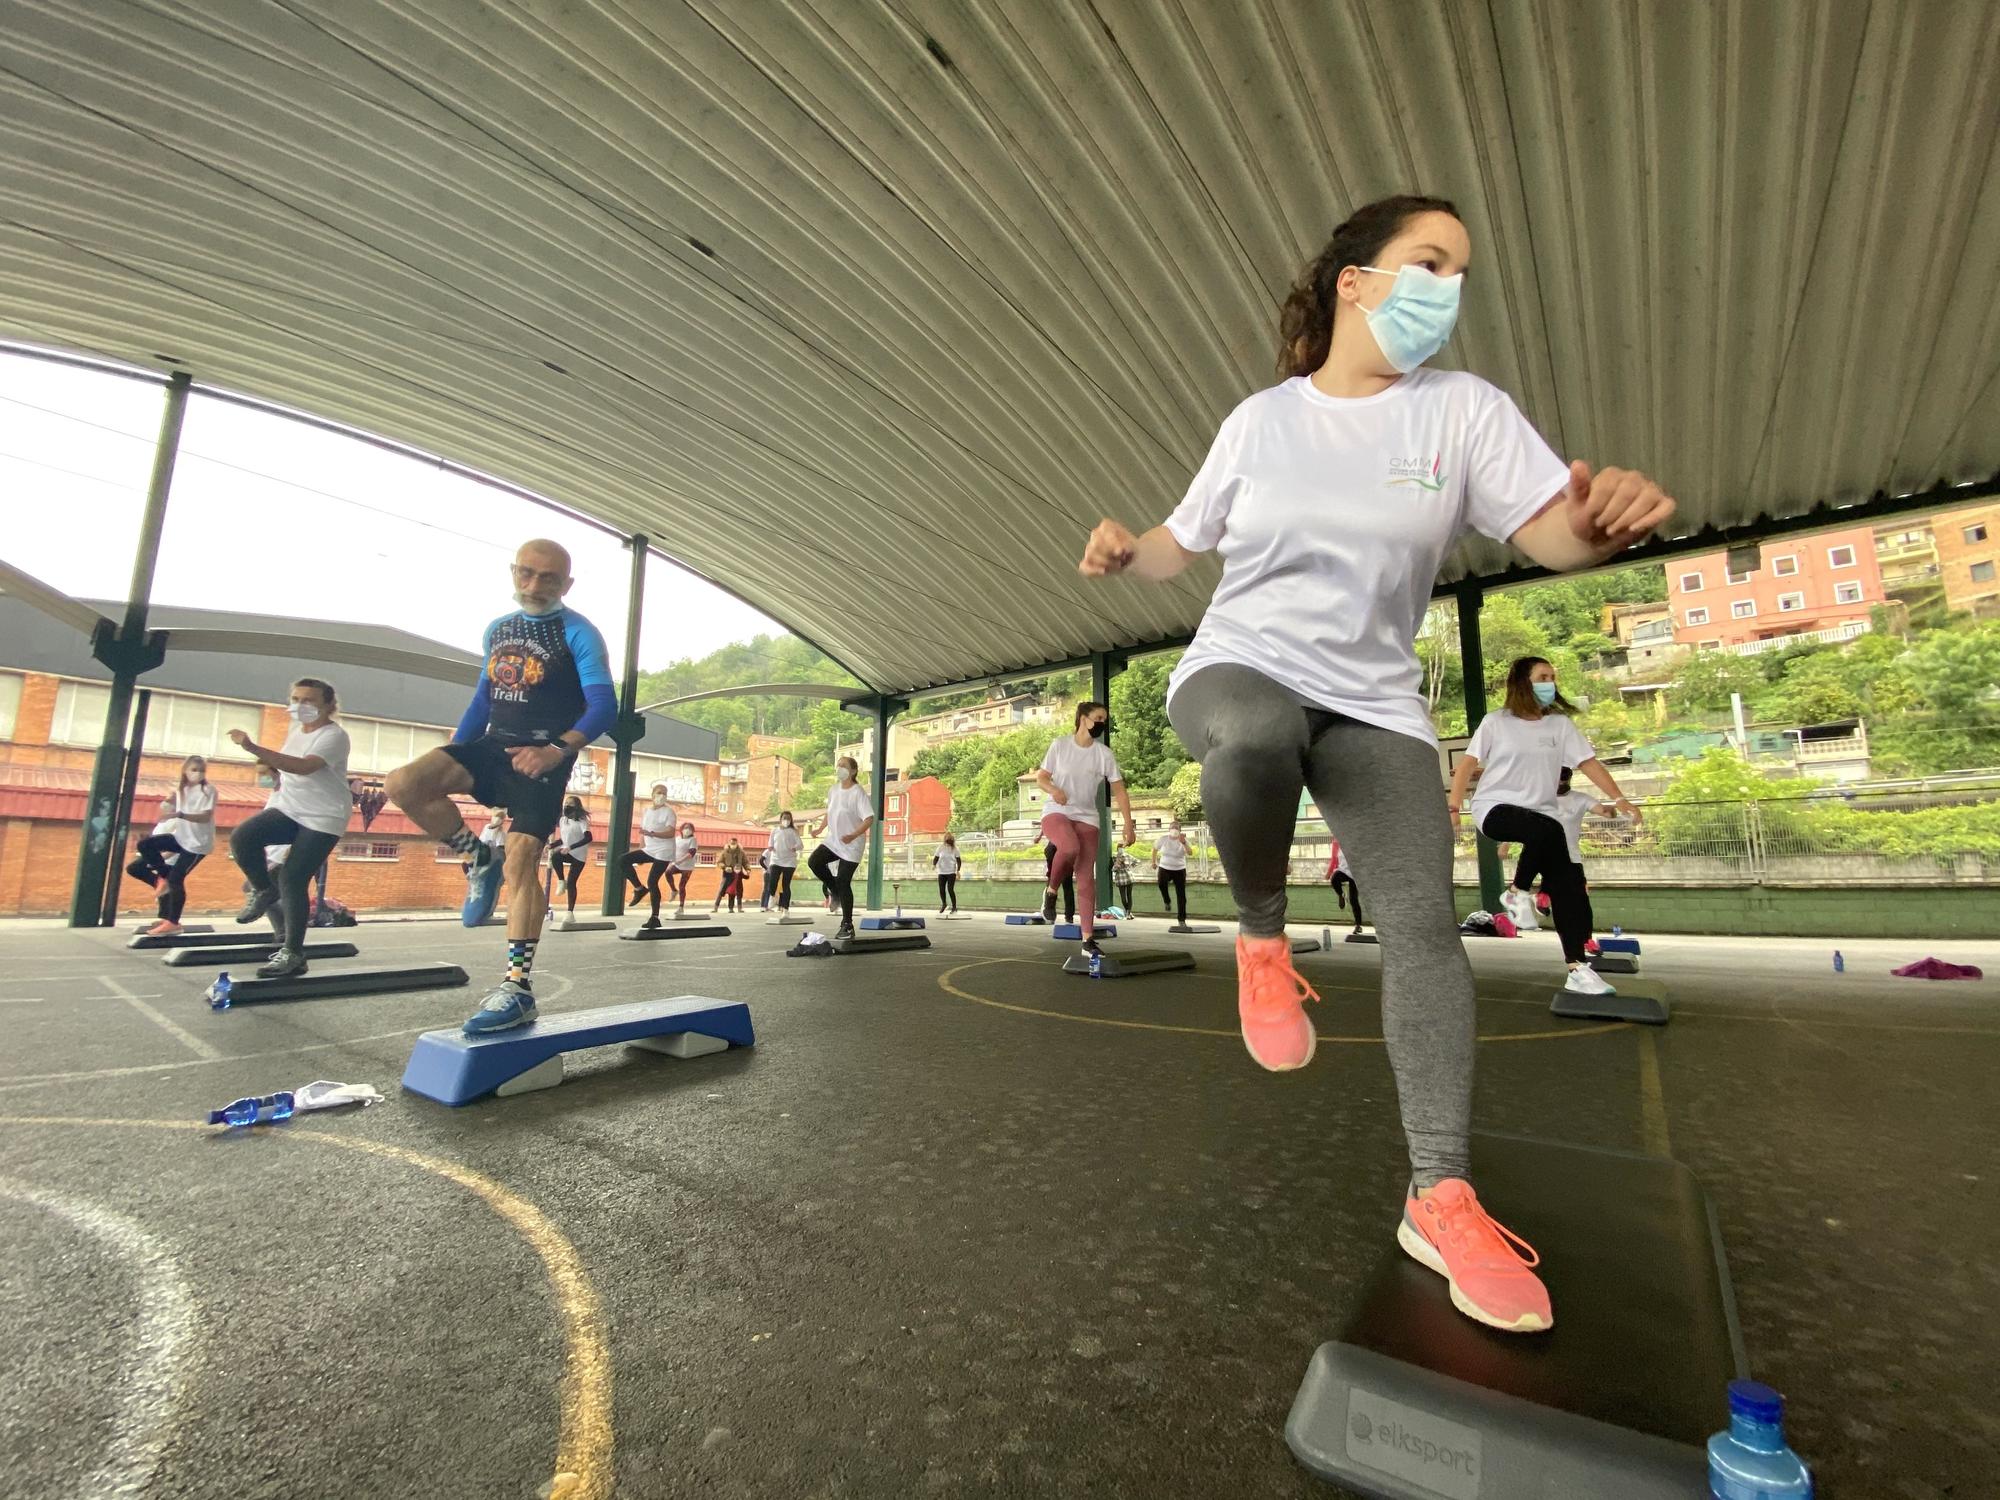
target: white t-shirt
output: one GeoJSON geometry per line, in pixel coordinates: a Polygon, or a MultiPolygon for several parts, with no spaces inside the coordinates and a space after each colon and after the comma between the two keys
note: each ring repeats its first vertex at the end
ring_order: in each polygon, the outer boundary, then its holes
{"type": "Polygon", "coordinates": [[[952,875],[957,874],[962,864],[959,852],[955,846],[946,845],[939,848],[935,856],[935,868],[939,875],[952,875]]]}
{"type": "Polygon", "coordinates": [[[560,843],[564,851],[572,854],[591,836],[591,825],[588,817],[580,818],[563,817],[560,821],[560,843]]]}
{"type": "Polygon", "coordinates": [[[828,796],[824,845],[841,859],[858,864],[864,856],[866,840],[858,834],[862,824],[875,815],[870,797],[857,781],[845,786],[835,786],[828,796]]]}
{"type": "Polygon", "coordinates": [[[673,808],[649,807],[643,811],[640,821],[643,851],[648,858],[661,862],[671,862],[674,858],[676,841],[673,836],[679,821],[673,808]]]}
{"type": "Polygon", "coordinates": [[[1094,824],[1098,821],[1097,792],[1100,785],[1122,781],[1122,777],[1110,747],[1098,740],[1086,746],[1079,746],[1072,735],[1064,735],[1052,743],[1041,765],[1068,800],[1059,804],[1052,798],[1044,805],[1043,814],[1059,813],[1074,820],[1094,824]]]}
{"type": "Polygon", "coordinates": [[[791,869],[797,866],[803,846],[803,840],[796,828],[780,826],[772,831],[770,847],[772,865],[777,868],[791,869]]]}
{"type": "Polygon", "coordinates": [[[503,846],[506,840],[506,828],[504,824],[489,824],[477,835],[480,842],[496,849],[503,846]]]}
{"type": "Polygon", "coordinates": [[[1580,832],[1582,821],[1603,800],[1598,796],[1572,788],[1572,790],[1559,796],[1554,816],[1564,827],[1568,849],[1572,860],[1581,866],[1583,860],[1580,844],[1580,832]]]}
{"type": "Polygon", "coordinates": [[[351,743],[345,729],[336,723],[324,723],[312,728],[294,723],[280,752],[297,759],[316,755],[326,763],[311,775],[281,771],[279,784],[266,806],[284,813],[305,829],[337,835],[345,830],[350,817],[352,802],[346,776],[351,743]]]}
{"type": "Polygon", "coordinates": [[[1503,542],[1547,505],[1567,483],[1567,469],[1503,392],[1469,373],[1420,368],[1373,397],[1329,398],[1301,376],[1248,397],[1225,419],[1199,472],[1166,526],[1188,551],[1220,551],[1224,572],[1196,634],[1170,679],[1168,697],[1203,666],[1234,662],[1258,671],[1310,704],[1435,743],[1414,645],[1440,565],[1466,527],[1503,542]]]}
{"type": "Polygon", "coordinates": [[[693,836],[678,836],[674,842],[673,868],[677,871],[691,871],[696,868],[698,861],[698,839],[693,836]]]}
{"type": "Polygon", "coordinates": [[[1162,834],[1154,843],[1154,860],[1156,869],[1165,871],[1186,870],[1188,858],[1188,847],[1182,839],[1171,834],[1162,834]]]}
{"type": "MultiPolygon", "coordinates": [[[[214,826],[212,818],[199,821],[170,816],[159,821],[152,830],[154,835],[171,834],[182,851],[191,854],[206,854],[212,851],[214,842],[214,826]]],[[[172,800],[177,811],[184,813],[212,812],[217,803],[217,794],[213,785],[205,781],[196,786],[179,786],[172,800]]]]}
{"type": "Polygon", "coordinates": [[[1503,803],[1556,817],[1557,786],[1563,766],[1577,767],[1594,757],[1594,750],[1569,717],[1557,711],[1535,719],[1521,719],[1505,708],[1486,714],[1471,737],[1465,752],[1479,762],[1482,772],[1470,798],[1474,824],[1479,827],[1490,809],[1503,803]]]}

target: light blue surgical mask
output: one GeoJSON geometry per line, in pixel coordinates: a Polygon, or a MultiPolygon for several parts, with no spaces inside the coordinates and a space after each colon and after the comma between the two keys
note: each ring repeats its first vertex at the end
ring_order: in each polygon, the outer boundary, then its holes
{"type": "Polygon", "coordinates": [[[1557,684],[1552,681],[1539,681],[1531,684],[1534,697],[1539,705],[1547,707],[1553,704],[1557,695],[1557,684]]]}
{"type": "Polygon", "coordinates": [[[1364,272],[1394,276],[1395,284],[1377,307],[1362,309],[1369,328],[1388,362],[1401,373],[1410,373],[1435,356],[1451,336],[1458,313],[1463,273],[1441,278],[1424,266],[1411,264],[1392,271],[1362,266],[1364,272]]]}

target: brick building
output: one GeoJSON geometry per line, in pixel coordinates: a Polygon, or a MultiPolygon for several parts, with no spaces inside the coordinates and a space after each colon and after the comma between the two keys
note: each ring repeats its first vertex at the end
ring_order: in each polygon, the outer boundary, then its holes
{"type": "MultiPolygon", "coordinates": [[[[218,794],[216,847],[189,880],[189,913],[232,912],[240,902],[240,880],[225,851],[229,830],[263,806],[270,792],[258,783],[259,768],[227,739],[227,730],[240,727],[263,745],[281,745],[289,726],[281,702],[290,683],[301,676],[325,677],[339,691],[339,720],[350,734],[352,779],[377,788],[388,771],[449,738],[478,671],[477,657],[393,629],[156,606],[153,627],[251,630],[297,641],[300,655],[283,657],[177,652],[139,682],[151,695],[129,846],[152,829],[159,800],[173,790],[185,755],[203,753],[218,794]],[[374,643],[465,662],[466,686],[377,669],[324,665],[310,659],[312,638],[374,643]]],[[[65,914],[69,909],[82,819],[108,695],[107,675],[80,634],[15,599],[0,596],[0,916],[65,914]]],[[[459,859],[386,806],[365,826],[358,808],[329,868],[328,892],[359,910],[447,909],[463,898],[459,859]]],[[[632,758],[641,795],[657,779],[683,795],[682,814],[695,823],[704,858],[689,899],[711,899],[717,882],[712,859],[733,833],[754,854],[768,842],[768,832],[750,823],[716,816],[717,736],[711,731],[653,714],[632,758]]],[[[594,857],[580,884],[579,904],[597,904],[608,837],[610,746],[601,742],[581,754],[570,788],[583,798],[594,823],[594,857]]],[[[134,915],[152,911],[152,891],[127,879],[120,910],[134,915]]],[[[467,821],[481,827],[486,811],[465,801],[467,821]]],[[[122,605],[97,606],[115,617],[122,605]]]]}
{"type": "Polygon", "coordinates": [[[1736,647],[1808,632],[1868,629],[1871,611],[1888,600],[1878,564],[1874,528],[1864,526],[1779,539],[1763,544],[1758,564],[1745,572],[1731,571],[1725,551],[1669,560],[1665,565],[1676,644],[1701,648],[1736,647]]]}
{"type": "Polygon", "coordinates": [[[2000,617],[2000,526],[2000,504],[1950,512],[1933,518],[1937,561],[1948,609],[1968,611],[1981,618],[2000,617]]]}
{"type": "Polygon", "coordinates": [[[910,838],[925,840],[940,838],[948,830],[953,811],[952,793],[937,777],[922,777],[910,782],[890,781],[886,787],[882,823],[884,841],[899,842],[910,838]]]}
{"type": "Polygon", "coordinates": [[[739,819],[761,820],[790,806],[803,782],[803,774],[797,765],[783,755],[768,752],[722,760],[718,769],[717,797],[712,809],[717,815],[739,819]]]}

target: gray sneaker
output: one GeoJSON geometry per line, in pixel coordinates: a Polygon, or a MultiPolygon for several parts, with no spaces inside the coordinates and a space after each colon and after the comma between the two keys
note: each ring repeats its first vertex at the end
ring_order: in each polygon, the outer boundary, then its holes
{"type": "Polygon", "coordinates": [[[301,951],[289,948],[280,948],[269,960],[255,971],[258,978],[277,978],[301,975],[307,972],[308,964],[301,951]]]}

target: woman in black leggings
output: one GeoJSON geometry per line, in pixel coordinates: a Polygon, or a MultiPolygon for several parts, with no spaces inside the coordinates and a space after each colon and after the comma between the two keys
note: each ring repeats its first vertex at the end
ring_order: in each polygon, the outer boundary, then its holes
{"type": "Polygon", "coordinates": [[[213,847],[216,791],[206,783],[206,761],[200,754],[185,759],[176,791],[161,802],[161,821],[150,835],[136,845],[136,857],[127,867],[127,873],[157,889],[158,922],[146,930],[148,936],[162,936],[178,931],[186,900],[185,881],[213,847]]]}
{"type": "Polygon", "coordinates": [[[639,821],[642,843],[641,848],[628,854],[623,862],[622,876],[631,889],[631,900],[635,903],[643,897],[650,898],[651,911],[642,928],[659,928],[660,882],[672,865],[676,855],[675,814],[669,802],[665,783],[654,785],[651,805],[643,811],[639,821]],[[648,867],[642,876],[641,866],[648,867]]]}
{"type": "Polygon", "coordinates": [[[808,867],[837,900],[841,916],[835,939],[850,939],[854,936],[852,878],[866,850],[869,832],[875,821],[874,807],[866,791],[858,787],[858,761],[844,755],[836,764],[836,781],[822,819],[810,832],[825,835],[808,862],[808,867]]]}
{"type": "Polygon", "coordinates": [[[574,918],[580,875],[586,865],[581,851],[593,842],[588,816],[579,798],[572,796],[565,801],[550,859],[551,868],[565,890],[567,917],[574,918]]]}
{"type": "Polygon", "coordinates": [[[1188,925],[1187,898],[1187,863],[1189,851],[1180,825],[1176,822],[1155,841],[1154,850],[1158,889],[1165,910],[1177,909],[1177,921],[1180,926],[1188,925]],[[1168,905],[1171,890],[1173,905],[1168,905]]]}
{"type": "Polygon", "coordinates": [[[962,860],[953,835],[947,832],[939,849],[932,859],[937,876],[940,904],[939,915],[956,914],[958,910],[956,891],[962,860]]]}

